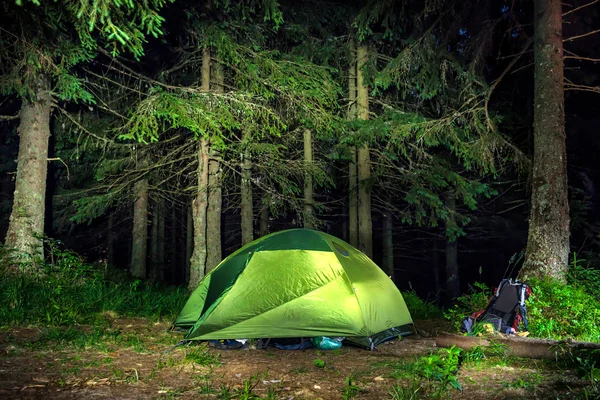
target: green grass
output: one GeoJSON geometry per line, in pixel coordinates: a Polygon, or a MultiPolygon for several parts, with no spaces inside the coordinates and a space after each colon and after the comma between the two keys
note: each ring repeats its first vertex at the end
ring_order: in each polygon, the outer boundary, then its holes
{"type": "Polygon", "coordinates": [[[187,290],[183,288],[164,287],[136,280],[119,277],[112,279],[101,271],[85,263],[83,259],[72,252],[54,249],[52,257],[55,263],[44,265],[40,270],[42,274],[35,276],[11,273],[4,257],[0,269],[0,326],[22,326],[33,325],[60,326],[86,324],[102,325],[106,312],[123,317],[142,317],[155,321],[163,319],[174,319],[183,306],[188,296],[187,290]]]}

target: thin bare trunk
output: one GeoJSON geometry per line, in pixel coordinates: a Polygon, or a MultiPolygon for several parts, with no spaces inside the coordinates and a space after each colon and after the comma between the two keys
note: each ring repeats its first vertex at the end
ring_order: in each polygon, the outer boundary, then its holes
{"type": "MultiPolygon", "coordinates": [[[[458,260],[458,252],[457,239],[452,240],[447,237],[446,244],[446,284],[448,297],[450,301],[455,300],[460,294],[460,286],[458,260]]],[[[446,204],[449,214],[445,221],[446,231],[456,228],[455,218],[454,215],[456,211],[456,207],[455,190],[450,190],[446,196],[446,204]]]]}
{"type": "MultiPolygon", "coordinates": [[[[359,235],[359,249],[369,257],[373,257],[372,240],[371,192],[370,182],[371,174],[370,149],[366,143],[358,149],[357,159],[358,181],[359,179],[358,192],[358,213],[359,235]]],[[[360,44],[357,50],[357,117],[362,120],[369,120],[369,90],[364,75],[364,67],[368,60],[368,50],[366,45],[360,44]]]]}
{"type": "MultiPolygon", "coordinates": [[[[242,241],[242,246],[253,241],[253,222],[254,218],[253,211],[252,182],[252,162],[250,154],[246,149],[243,154],[243,158],[241,168],[241,219],[242,241]]],[[[244,140],[246,146],[250,138],[249,139],[249,134],[245,132],[243,140],[244,140]]]]}
{"type": "Polygon", "coordinates": [[[553,277],[562,281],[566,280],[569,250],[570,220],[568,198],[566,144],[564,103],[564,78],[562,28],[562,9],[560,0],[534,0],[535,30],[534,55],[534,150],[528,240],[524,265],[519,274],[519,278],[525,280],[534,277],[553,277]]]}
{"type": "Polygon", "coordinates": [[[267,235],[269,232],[269,212],[268,197],[265,197],[265,200],[263,200],[263,207],[260,212],[260,216],[259,233],[260,237],[267,235]]]}
{"type": "Polygon", "coordinates": [[[134,205],[133,228],[132,259],[131,257],[130,273],[134,277],[140,279],[146,279],[147,257],[148,223],[147,219],[148,215],[148,180],[142,179],[134,184],[134,191],[135,201],[134,205]]]}
{"type": "Polygon", "coordinates": [[[190,271],[190,276],[188,288],[193,291],[197,286],[199,282],[204,276],[207,258],[206,223],[208,200],[208,194],[207,190],[208,184],[208,143],[206,139],[201,139],[199,152],[198,183],[197,196],[193,203],[194,235],[194,248],[191,260],[190,271]]]}
{"type": "Polygon", "coordinates": [[[393,241],[393,221],[391,212],[386,212],[383,217],[383,263],[382,261],[383,270],[390,276],[392,280],[395,280],[394,254],[393,241]]]}
{"type": "Polygon", "coordinates": [[[152,212],[151,230],[150,239],[150,259],[149,263],[150,267],[149,272],[149,280],[153,282],[157,282],[159,278],[158,255],[158,244],[159,220],[158,205],[154,204],[152,212]]]}
{"type": "Polygon", "coordinates": [[[34,256],[34,263],[30,264],[34,269],[36,258],[43,262],[43,245],[42,240],[44,229],[46,186],[48,164],[48,144],[50,133],[51,96],[47,86],[47,80],[41,79],[36,91],[35,100],[31,103],[23,101],[20,114],[20,123],[18,128],[19,138],[19,148],[16,179],[13,204],[5,243],[8,248],[14,249],[21,254],[28,254],[34,256]]]}
{"type": "Polygon", "coordinates": [[[304,228],[311,229],[315,229],[314,216],[314,194],[312,172],[313,156],[312,133],[309,129],[305,129],[304,134],[304,157],[305,167],[307,171],[305,175],[304,190],[304,217],[303,215],[304,228]]]}
{"type": "Polygon", "coordinates": [[[158,250],[158,257],[156,261],[157,267],[157,280],[164,280],[165,260],[165,224],[165,210],[163,206],[159,204],[157,208],[158,220],[158,234],[157,238],[158,242],[157,246],[158,250]]]}
{"type": "MultiPolygon", "coordinates": [[[[359,247],[358,232],[358,194],[357,190],[358,186],[357,163],[357,158],[356,149],[353,145],[350,149],[349,174],[349,222],[348,226],[349,234],[349,243],[355,247],[359,247]]],[[[348,82],[349,96],[348,120],[356,119],[356,108],[357,110],[356,100],[357,94],[356,89],[357,85],[356,76],[356,59],[355,54],[356,48],[352,42],[348,82]]]]}
{"type": "MultiPolygon", "coordinates": [[[[209,160],[209,144],[207,139],[202,138],[198,147],[198,183],[196,197],[193,202],[194,238],[194,248],[190,265],[190,276],[188,288],[193,291],[204,276],[207,259],[207,223],[209,160]]],[[[210,50],[206,47],[203,52],[202,71],[202,91],[210,91],[210,50]]]]}
{"type": "Polygon", "coordinates": [[[194,238],[193,231],[193,209],[192,205],[187,205],[186,236],[186,248],[185,271],[185,282],[186,286],[189,282],[190,276],[190,263],[192,255],[193,249],[194,238]]]}
{"type": "Polygon", "coordinates": [[[115,213],[114,211],[110,211],[108,218],[107,244],[107,264],[115,267],[115,243],[116,239],[114,223],[114,217],[115,213]]]}
{"type": "MultiPolygon", "coordinates": [[[[222,235],[221,231],[222,223],[222,173],[219,160],[220,154],[211,143],[210,151],[209,166],[209,180],[208,185],[209,189],[208,198],[207,225],[207,251],[206,274],[214,269],[222,260],[222,235]]],[[[214,76],[214,81],[213,90],[218,93],[223,92],[224,79],[222,67],[219,62],[214,62],[209,75],[214,76]]]]}

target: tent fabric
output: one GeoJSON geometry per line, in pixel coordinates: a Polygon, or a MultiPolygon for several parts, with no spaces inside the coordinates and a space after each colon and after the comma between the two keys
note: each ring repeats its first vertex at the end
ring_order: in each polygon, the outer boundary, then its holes
{"type": "Polygon", "coordinates": [[[319,231],[304,229],[292,229],[267,235],[241,248],[224,260],[200,282],[174,323],[176,327],[188,329],[185,340],[235,339],[240,338],[279,338],[324,336],[343,337],[358,344],[370,347],[393,336],[409,334],[412,319],[401,294],[393,282],[371,259],[349,244],[335,237],[319,231]]]}

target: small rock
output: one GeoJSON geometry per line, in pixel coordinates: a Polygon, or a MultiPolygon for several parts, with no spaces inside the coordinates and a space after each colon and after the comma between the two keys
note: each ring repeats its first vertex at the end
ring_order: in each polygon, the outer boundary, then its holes
{"type": "Polygon", "coordinates": [[[318,385],[314,385],[314,389],[320,389],[322,388],[318,385]]]}
{"type": "Polygon", "coordinates": [[[383,381],[386,379],[382,378],[384,377],[378,376],[373,379],[376,381],[383,381]]]}

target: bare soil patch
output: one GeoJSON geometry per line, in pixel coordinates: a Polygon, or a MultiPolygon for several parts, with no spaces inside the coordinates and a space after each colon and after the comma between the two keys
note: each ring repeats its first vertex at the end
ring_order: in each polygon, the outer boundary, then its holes
{"type": "MultiPolygon", "coordinates": [[[[250,398],[295,399],[342,399],[348,396],[348,379],[359,389],[349,392],[352,399],[387,399],[392,386],[411,384],[407,378],[396,379],[397,366],[438,350],[435,346],[436,321],[418,322],[424,334],[382,344],[374,351],[346,346],[337,351],[286,351],[274,349],[260,350],[216,350],[203,345],[171,349],[183,336],[168,331],[168,323],[153,323],[144,319],[111,319],[102,327],[81,327],[65,329],[17,328],[0,332],[0,398],[29,399],[45,398],[62,399],[98,399],[225,398],[225,392],[233,399],[250,398]]],[[[572,398],[574,391],[581,391],[584,383],[571,372],[558,368],[552,363],[521,359],[498,359],[471,366],[463,364],[457,377],[463,386],[463,393],[452,389],[449,393],[452,399],[525,399],[572,398]]]]}

